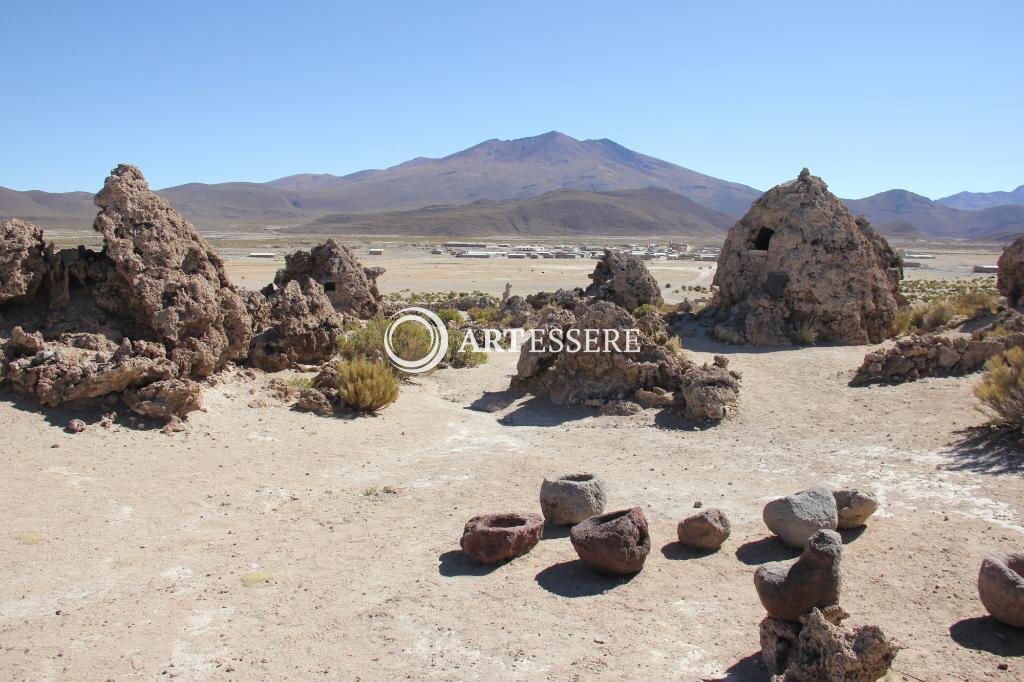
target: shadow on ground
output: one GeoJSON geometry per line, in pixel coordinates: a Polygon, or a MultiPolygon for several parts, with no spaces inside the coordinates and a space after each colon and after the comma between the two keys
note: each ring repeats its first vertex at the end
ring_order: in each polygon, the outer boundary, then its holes
{"type": "Polygon", "coordinates": [[[573,598],[599,595],[626,583],[632,580],[634,575],[617,577],[607,576],[595,573],[589,569],[579,560],[574,560],[556,564],[549,567],[537,574],[535,580],[544,589],[559,596],[573,598]]]}
{"type": "Polygon", "coordinates": [[[551,427],[559,426],[571,421],[576,421],[596,415],[595,409],[582,407],[568,407],[557,405],[546,399],[535,396],[518,405],[515,409],[500,419],[499,423],[508,426],[528,426],[551,427]]]}
{"type": "Polygon", "coordinates": [[[1024,471],[1024,440],[1021,433],[1013,429],[979,426],[965,429],[957,432],[959,439],[951,445],[949,453],[956,461],[944,467],[950,470],[966,471],[993,474],[1019,473],[1024,471]]]}
{"type": "Polygon", "coordinates": [[[544,528],[543,533],[542,540],[563,539],[569,537],[571,528],[570,526],[560,526],[547,524],[544,528]]]}
{"type": "Polygon", "coordinates": [[[493,572],[503,564],[489,565],[482,565],[475,562],[461,550],[453,550],[442,553],[438,558],[439,564],[438,568],[440,575],[446,577],[469,576],[483,576],[493,572]]]}
{"type": "Polygon", "coordinates": [[[740,546],[735,553],[736,557],[743,563],[749,565],[758,565],[769,562],[795,559],[801,555],[801,550],[789,547],[776,536],[770,536],[758,540],[750,541],[740,546]]]}
{"type": "Polygon", "coordinates": [[[129,429],[142,431],[159,430],[166,426],[166,421],[148,418],[128,411],[127,407],[119,401],[113,401],[108,405],[101,404],[99,399],[96,404],[70,407],[66,405],[55,407],[42,406],[33,400],[10,390],[6,389],[0,392],[0,400],[7,402],[20,411],[40,414],[47,423],[64,430],[72,419],[78,419],[84,422],[88,428],[98,427],[105,414],[112,413],[117,414],[110,424],[129,429]]]}
{"type": "Polygon", "coordinates": [[[706,678],[701,682],[769,682],[772,676],[762,662],[760,653],[754,653],[736,662],[725,671],[725,675],[720,677],[706,678]]]}
{"type": "Polygon", "coordinates": [[[978,651],[982,651],[1005,657],[1017,657],[1024,656],[1024,631],[1004,624],[989,616],[965,619],[957,622],[950,626],[949,630],[951,638],[962,647],[978,651]]]}
{"type": "Polygon", "coordinates": [[[673,560],[689,560],[702,558],[715,554],[717,550],[699,549],[676,541],[668,543],[661,548],[661,552],[666,559],[673,560]]]}

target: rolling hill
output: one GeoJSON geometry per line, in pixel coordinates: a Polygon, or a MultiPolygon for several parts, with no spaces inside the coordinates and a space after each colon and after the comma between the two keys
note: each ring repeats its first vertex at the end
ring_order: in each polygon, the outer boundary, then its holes
{"type": "Polygon", "coordinates": [[[732,217],[701,205],[674,192],[659,188],[599,192],[571,189],[558,190],[528,199],[499,201],[481,200],[462,206],[442,205],[407,211],[396,211],[371,214],[330,214],[306,225],[286,229],[292,233],[450,236],[623,236],[666,235],[719,237],[735,222],[732,217]]]}
{"type": "Polygon", "coordinates": [[[964,210],[979,210],[1004,205],[1024,205],[1024,184],[1009,192],[1001,191],[983,193],[961,192],[950,196],[937,199],[936,202],[948,207],[964,210]]]}
{"type": "Polygon", "coordinates": [[[892,233],[897,230],[905,234],[912,230],[934,237],[977,239],[987,239],[1004,238],[1008,234],[1024,232],[1024,206],[1014,205],[997,206],[977,211],[968,211],[952,208],[905,190],[890,190],[861,199],[844,201],[853,212],[865,216],[884,233],[892,233]]]}

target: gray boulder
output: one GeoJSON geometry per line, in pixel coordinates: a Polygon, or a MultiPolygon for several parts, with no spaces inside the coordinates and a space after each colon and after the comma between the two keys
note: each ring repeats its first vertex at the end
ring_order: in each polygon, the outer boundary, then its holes
{"type": "Polygon", "coordinates": [[[840,489],[833,492],[838,514],[838,529],[845,529],[857,528],[864,525],[866,521],[877,509],[878,505],[877,498],[870,493],[854,489],[840,489]]]}
{"type": "Polygon", "coordinates": [[[677,535],[680,543],[706,550],[718,550],[731,533],[731,525],[726,515],[721,509],[709,508],[680,521],[677,527],[677,535]]]}
{"type": "Polygon", "coordinates": [[[543,515],[547,523],[553,525],[574,525],[589,517],[603,513],[607,501],[607,497],[603,480],[595,474],[583,473],[565,475],[552,480],[544,479],[540,491],[539,499],[543,515]]]}
{"type": "Polygon", "coordinates": [[[993,554],[983,560],[978,579],[979,596],[987,611],[996,619],[1008,625],[1024,628],[1024,553],[993,554]]]}
{"type": "Polygon", "coordinates": [[[754,582],[757,593],[769,616],[780,620],[795,621],[814,608],[824,608],[838,603],[841,589],[841,568],[842,542],[837,532],[829,530],[819,530],[808,540],[801,557],[794,562],[771,562],[759,566],[755,572],[754,582]]]}
{"type": "Polygon", "coordinates": [[[767,527],[789,546],[801,548],[815,532],[822,529],[835,530],[838,526],[838,512],[835,499],[831,490],[822,484],[813,488],[769,502],[763,509],[763,519],[767,527]]]}

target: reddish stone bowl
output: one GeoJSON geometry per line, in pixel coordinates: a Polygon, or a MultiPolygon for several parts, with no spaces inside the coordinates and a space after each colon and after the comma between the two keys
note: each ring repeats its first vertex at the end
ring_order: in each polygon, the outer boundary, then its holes
{"type": "Polygon", "coordinates": [[[642,569],[651,547],[647,521],[641,509],[636,507],[590,517],[570,529],[570,539],[582,562],[593,570],[603,573],[623,575],[635,573],[642,569]]]}
{"type": "Polygon", "coordinates": [[[490,565],[526,554],[538,543],[543,533],[544,521],[539,514],[507,512],[475,516],[466,523],[461,541],[462,550],[478,563],[490,565]]]}

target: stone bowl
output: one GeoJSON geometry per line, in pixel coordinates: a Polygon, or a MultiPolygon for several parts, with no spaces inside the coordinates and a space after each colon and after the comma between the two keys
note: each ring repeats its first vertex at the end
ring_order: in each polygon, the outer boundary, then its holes
{"type": "Polygon", "coordinates": [[[602,573],[616,575],[627,575],[641,571],[650,549],[650,540],[647,521],[641,509],[636,507],[589,517],[571,528],[570,539],[581,561],[592,570],[602,573]]]}
{"type": "Polygon", "coordinates": [[[978,579],[978,589],[980,598],[986,609],[992,617],[1008,625],[1024,628],[1024,553],[992,554],[983,560],[978,579]]]}
{"type": "Polygon", "coordinates": [[[526,554],[538,543],[543,533],[544,521],[539,514],[506,512],[482,515],[474,517],[467,522],[460,543],[463,551],[475,561],[482,564],[491,565],[526,554]]]}
{"type": "Polygon", "coordinates": [[[603,480],[595,474],[587,473],[565,475],[553,480],[544,479],[540,491],[539,499],[542,512],[547,523],[554,525],[574,525],[592,516],[600,514],[604,511],[607,499],[603,480]]]}

